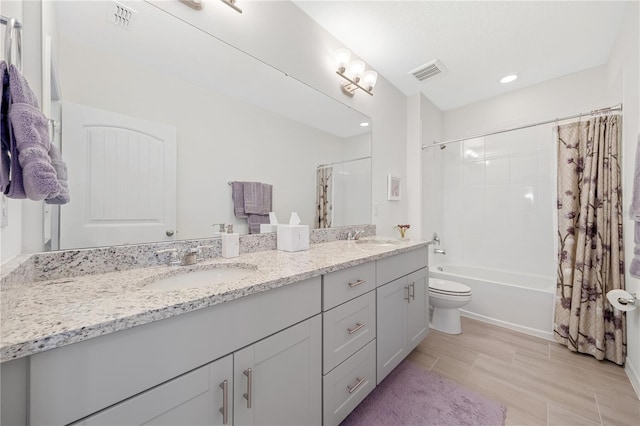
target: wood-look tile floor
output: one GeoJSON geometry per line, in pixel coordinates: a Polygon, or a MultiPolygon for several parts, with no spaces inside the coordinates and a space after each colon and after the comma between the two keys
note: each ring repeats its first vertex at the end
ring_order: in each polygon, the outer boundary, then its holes
{"type": "Polygon", "coordinates": [[[549,426],[570,425],[623,425],[640,426],[640,403],[623,368],[607,361],[601,362],[588,355],[576,354],[559,344],[475,320],[462,318],[463,333],[459,335],[448,335],[432,330],[422,343],[409,355],[409,359],[470,389],[499,401],[507,407],[506,425],[545,425],[549,426]]]}

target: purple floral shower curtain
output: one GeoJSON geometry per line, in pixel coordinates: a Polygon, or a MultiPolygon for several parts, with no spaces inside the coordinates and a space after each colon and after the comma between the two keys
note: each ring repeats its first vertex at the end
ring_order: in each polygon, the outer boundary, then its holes
{"type": "Polygon", "coordinates": [[[624,276],[620,142],[621,128],[619,115],[592,118],[587,121],[558,126],[558,231],[559,245],[558,270],[554,330],[556,340],[566,345],[570,350],[592,355],[599,360],[607,359],[619,364],[624,364],[626,353],[626,329],[624,313],[614,309],[606,299],[606,293],[611,289],[625,289],[624,276]]]}
{"type": "Polygon", "coordinates": [[[317,168],[316,177],[316,213],[315,228],[330,228],[332,225],[332,206],[331,202],[332,198],[333,174],[333,167],[325,166],[321,166],[317,168]]]}

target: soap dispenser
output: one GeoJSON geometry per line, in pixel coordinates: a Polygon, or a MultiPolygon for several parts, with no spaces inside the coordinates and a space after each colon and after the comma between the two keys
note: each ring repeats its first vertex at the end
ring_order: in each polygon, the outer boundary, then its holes
{"type": "Polygon", "coordinates": [[[221,234],[222,244],[222,257],[227,258],[239,257],[239,234],[233,232],[233,224],[227,224],[226,229],[226,233],[221,234]]]}

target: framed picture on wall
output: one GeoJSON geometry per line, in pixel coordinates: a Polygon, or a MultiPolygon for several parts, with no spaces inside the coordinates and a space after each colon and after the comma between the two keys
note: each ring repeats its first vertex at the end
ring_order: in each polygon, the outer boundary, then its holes
{"type": "Polygon", "coordinates": [[[401,196],[401,178],[390,174],[388,176],[388,200],[400,200],[401,196]]]}

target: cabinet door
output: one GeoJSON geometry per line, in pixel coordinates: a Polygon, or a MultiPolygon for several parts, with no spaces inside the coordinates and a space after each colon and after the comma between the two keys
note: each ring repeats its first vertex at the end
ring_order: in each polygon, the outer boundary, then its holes
{"type": "Polygon", "coordinates": [[[234,405],[234,425],[317,425],[321,423],[321,316],[317,316],[289,328],[239,351],[234,354],[234,376],[235,382],[234,405]]]}
{"type": "Polygon", "coordinates": [[[409,353],[425,338],[428,332],[428,270],[424,268],[407,276],[410,299],[408,305],[407,331],[408,349],[409,353]]]}
{"type": "Polygon", "coordinates": [[[92,416],[76,424],[81,426],[136,425],[153,425],[157,426],[184,425],[215,425],[232,424],[231,405],[233,390],[232,382],[233,364],[232,354],[219,360],[165,383],[92,416]],[[227,402],[226,408],[228,415],[226,424],[222,411],[224,402],[227,402]],[[225,401],[224,390],[221,385],[226,380],[227,387],[227,397],[225,401]]]}
{"type": "Polygon", "coordinates": [[[377,288],[377,380],[378,384],[401,362],[408,353],[407,344],[407,311],[409,290],[407,277],[403,277],[377,288]]]}

